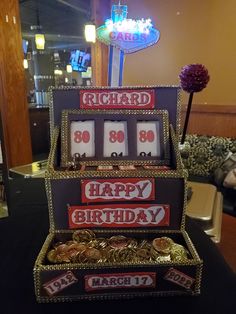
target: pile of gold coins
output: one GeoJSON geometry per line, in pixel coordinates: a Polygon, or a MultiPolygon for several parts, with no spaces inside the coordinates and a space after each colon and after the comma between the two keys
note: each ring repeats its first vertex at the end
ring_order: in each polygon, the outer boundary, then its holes
{"type": "Polygon", "coordinates": [[[178,262],[185,261],[189,258],[189,254],[185,247],[176,243],[170,237],[159,237],[152,240],[129,238],[122,235],[118,235],[107,238],[96,237],[95,233],[88,229],[82,229],[74,232],[71,240],[64,243],[60,242],[55,243],[52,249],[48,251],[47,256],[48,261],[53,264],[64,263],[142,263],[155,261],[158,262],[166,262],[173,261],[178,262]]]}

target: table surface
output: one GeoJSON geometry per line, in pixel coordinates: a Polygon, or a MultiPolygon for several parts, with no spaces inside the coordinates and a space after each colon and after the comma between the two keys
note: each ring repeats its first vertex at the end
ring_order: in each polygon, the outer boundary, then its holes
{"type": "Polygon", "coordinates": [[[70,303],[60,303],[38,304],[35,299],[33,277],[33,268],[35,260],[48,233],[49,226],[47,209],[42,207],[40,209],[25,213],[17,217],[0,218],[0,250],[1,254],[0,263],[0,272],[1,276],[0,285],[1,314],[41,314],[80,313],[110,313],[114,314],[119,313],[146,313],[187,313],[218,314],[235,313],[236,305],[236,276],[226,263],[215,244],[209,238],[192,219],[187,218],[186,224],[186,228],[200,256],[204,261],[201,295],[192,297],[187,296],[145,298],[138,298],[130,300],[102,301],[82,301],[70,303]]]}

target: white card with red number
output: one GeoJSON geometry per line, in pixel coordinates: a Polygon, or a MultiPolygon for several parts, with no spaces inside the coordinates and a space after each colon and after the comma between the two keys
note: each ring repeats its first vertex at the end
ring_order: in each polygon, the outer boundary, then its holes
{"type": "Polygon", "coordinates": [[[137,156],[149,157],[154,156],[160,156],[160,141],[159,122],[157,121],[140,121],[138,122],[137,123],[137,156]]]}
{"type": "Polygon", "coordinates": [[[71,124],[71,155],[73,158],[74,154],[79,154],[79,156],[84,157],[94,157],[95,155],[95,124],[93,120],[89,120],[85,121],[72,121],[71,124]]]}
{"type": "Polygon", "coordinates": [[[127,122],[125,121],[105,121],[104,124],[104,137],[103,156],[106,157],[118,157],[127,156],[128,154],[128,143],[127,126],[127,122]]]}

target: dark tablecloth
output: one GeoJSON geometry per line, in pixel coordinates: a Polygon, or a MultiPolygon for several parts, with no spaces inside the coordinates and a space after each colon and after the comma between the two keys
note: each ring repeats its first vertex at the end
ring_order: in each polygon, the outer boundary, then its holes
{"type": "Polygon", "coordinates": [[[0,314],[36,314],[41,313],[45,314],[76,313],[110,313],[114,314],[137,313],[176,313],[221,314],[236,313],[236,276],[227,264],[215,245],[205,234],[194,221],[187,219],[186,228],[198,252],[204,263],[201,295],[193,297],[189,296],[146,298],[127,300],[105,301],[84,301],[69,303],[38,304],[35,299],[33,279],[33,265],[49,230],[48,213],[46,208],[41,208],[18,216],[0,219],[0,314]]]}

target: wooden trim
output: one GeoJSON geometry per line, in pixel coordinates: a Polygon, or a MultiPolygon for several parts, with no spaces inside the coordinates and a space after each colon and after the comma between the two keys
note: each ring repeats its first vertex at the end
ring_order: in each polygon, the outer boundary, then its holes
{"type": "MultiPolygon", "coordinates": [[[[213,105],[205,104],[193,104],[192,107],[191,112],[200,112],[200,113],[204,112],[208,113],[225,114],[232,114],[230,113],[236,114],[236,104],[234,105],[217,105],[211,104],[213,105]]],[[[186,112],[187,105],[185,104],[183,105],[182,106],[182,111],[185,112],[186,112]]]]}
{"type": "MultiPolygon", "coordinates": [[[[187,131],[187,134],[194,134],[214,136],[220,136],[225,137],[236,138],[236,106],[226,105],[213,105],[197,104],[193,104],[190,116],[189,123],[187,131]]],[[[181,116],[181,123],[182,127],[185,118],[186,110],[186,105],[182,105],[181,116]]]]}
{"type": "Polygon", "coordinates": [[[26,93],[26,88],[25,75],[23,65],[23,59],[22,42],[18,0],[0,0],[0,39],[1,43],[0,48],[0,106],[2,122],[3,136],[5,147],[6,159],[6,166],[8,169],[12,167],[32,162],[32,156],[30,134],[28,108],[26,93]]]}
{"type": "MultiPolygon", "coordinates": [[[[91,46],[92,62],[92,82],[93,86],[107,86],[108,82],[108,46],[98,41],[91,46]]],[[[111,11],[111,0],[91,0],[92,18],[97,27],[103,24],[106,19],[110,17],[111,11]]]]}

